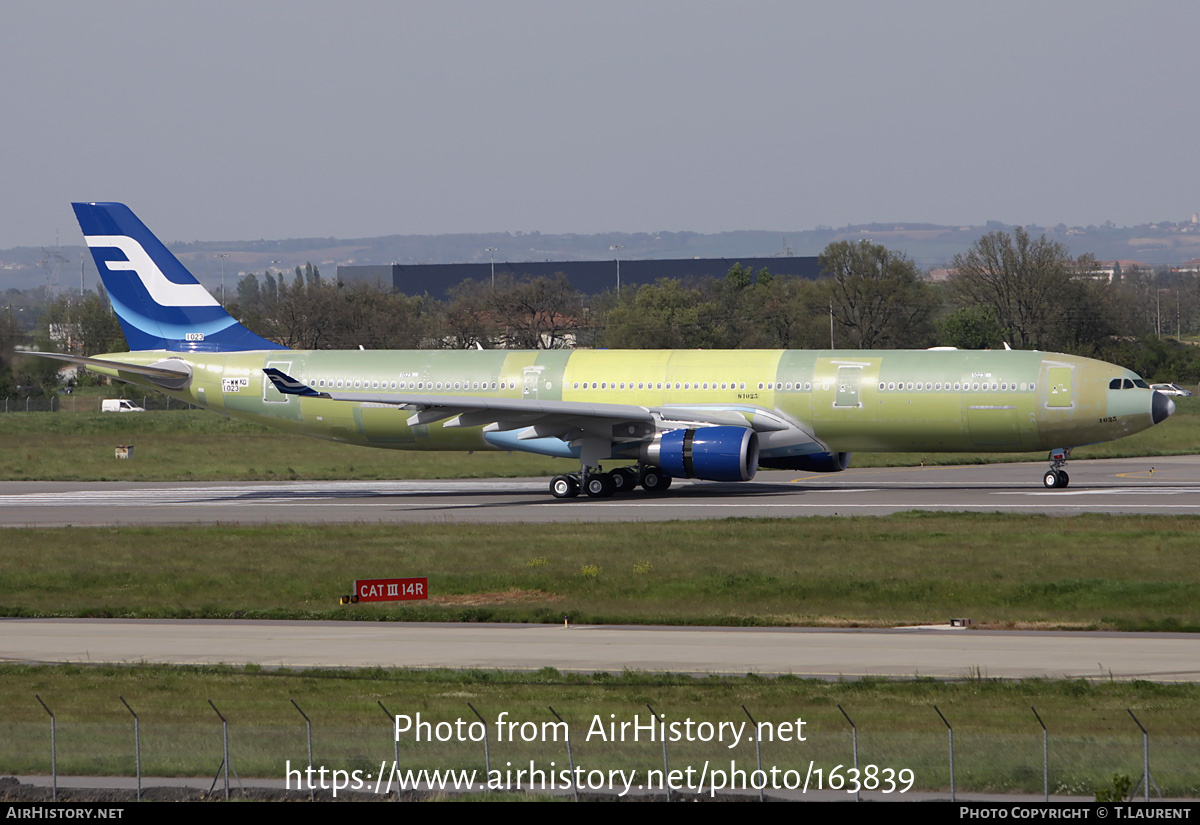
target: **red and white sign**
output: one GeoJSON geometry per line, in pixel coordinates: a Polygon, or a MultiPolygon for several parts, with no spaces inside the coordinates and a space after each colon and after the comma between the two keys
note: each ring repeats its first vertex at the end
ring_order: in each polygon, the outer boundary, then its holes
{"type": "Polygon", "coordinates": [[[422,600],[428,599],[428,589],[427,578],[401,578],[392,579],[356,580],[354,591],[360,602],[371,601],[422,600]]]}

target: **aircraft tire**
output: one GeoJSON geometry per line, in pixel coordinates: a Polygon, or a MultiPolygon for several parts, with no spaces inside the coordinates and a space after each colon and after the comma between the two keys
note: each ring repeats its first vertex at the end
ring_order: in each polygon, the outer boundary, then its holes
{"type": "Polygon", "coordinates": [[[572,498],[577,496],[579,492],[579,486],[577,481],[569,475],[559,475],[554,477],[550,483],[550,493],[556,498],[572,498]]]}
{"type": "Polygon", "coordinates": [[[1058,489],[1066,486],[1060,471],[1051,469],[1047,471],[1043,478],[1043,484],[1046,489],[1058,489]]]}
{"type": "Polygon", "coordinates": [[[1069,476],[1066,471],[1059,471],[1061,479],[1061,488],[1066,488],[1069,484],[1069,476]]]}
{"type": "Polygon", "coordinates": [[[656,493],[665,491],[670,486],[671,478],[662,473],[658,468],[645,468],[641,475],[641,484],[644,490],[651,493],[656,493]]]}
{"type": "Polygon", "coordinates": [[[585,493],[592,498],[602,498],[611,496],[614,491],[614,485],[611,476],[606,473],[597,473],[588,475],[585,485],[585,493]]]}
{"type": "Polygon", "coordinates": [[[636,487],[638,480],[638,475],[636,469],[629,467],[623,467],[612,471],[610,474],[614,483],[614,491],[617,493],[627,493],[632,491],[636,487]]]}

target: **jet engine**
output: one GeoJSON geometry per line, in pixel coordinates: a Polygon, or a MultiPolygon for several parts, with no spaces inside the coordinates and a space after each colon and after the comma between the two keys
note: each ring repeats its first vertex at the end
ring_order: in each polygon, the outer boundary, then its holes
{"type": "Polygon", "coordinates": [[[754,478],[759,462],[758,433],[748,428],[729,426],[714,426],[673,430],[657,434],[653,441],[641,447],[641,459],[643,463],[659,466],[668,476],[680,478],[696,478],[719,481],[746,481],[754,478]]]}

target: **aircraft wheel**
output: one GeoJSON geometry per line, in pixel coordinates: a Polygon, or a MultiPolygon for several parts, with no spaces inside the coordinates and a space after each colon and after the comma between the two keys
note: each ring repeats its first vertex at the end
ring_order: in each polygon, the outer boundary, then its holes
{"type": "Polygon", "coordinates": [[[1048,489],[1057,489],[1065,486],[1059,470],[1047,470],[1043,478],[1044,487],[1048,489]]]}
{"type": "Polygon", "coordinates": [[[568,475],[559,475],[554,477],[550,483],[550,492],[556,498],[572,498],[577,496],[579,492],[579,486],[576,480],[568,475]]]}
{"type": "Polygon", "coordinates": [[[664,474],[658,468],[645,468],[641,475],[641,485],[648,492],[655,493],[664,491],[669,488],[672,478],[664,474]]]}
{"type": "Polygon", "coordinates": [[[585,485],[585,491],[588,496],[594,498],[610,497],[614,491],[614,486],[613,481],[610,475],[606,473],[597,473],[588,475],[585,485]]]}
{"type": "Polygon", "coordinates": [[[619,493],[626,493],[631,491],[636,487],[638,478],[637,472],[634,468],[624,467],[612,471],[609,475],[611,476],[614,486],[614,492],[619,493]]]}
{"type": "Polygon", "coordinates": [[[1061,479],[1060,487],[1064,488],[1068,487],[1069,483],[1069,476],[1066,471],[1059,471],[1061,479]]]}

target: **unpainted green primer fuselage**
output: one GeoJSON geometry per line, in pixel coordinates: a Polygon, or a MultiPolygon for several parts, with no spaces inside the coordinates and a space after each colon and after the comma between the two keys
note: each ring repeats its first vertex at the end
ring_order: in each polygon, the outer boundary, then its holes
{"type": "MultiPolygon", "coordinates": [[[[362,445],[398,449],[445,450],[521,449],[511,443],[498,444],[481,428],[407,423],[410,415],[396,406],[281,395],[266,378],[262,368],[272,366],[322,392],[356,392],[404,395],[422,394],[636,405],[651,408],[705,408],[740,412],[750,421],[763,410],[790,424],[788,430],[763,433],[763,459],[817,452],[892,451],[988,452],[1049,450],[1114,440],[1153,426],[1153,391],[1129,384],[1139,376],[1118,366],[1082,357],[1040,352],[939,350],[905,351],[776,350],[316,351],[282,350],[221,353],[150,351],[104,355],[101,359],[144,365],[175,358],[191,366],[192,381],[168,395],[212,410],[309,436],[362,445]]],[[[135,374],[103,368],[97,370],[134,383],[162,389],[135,374]]]]}

